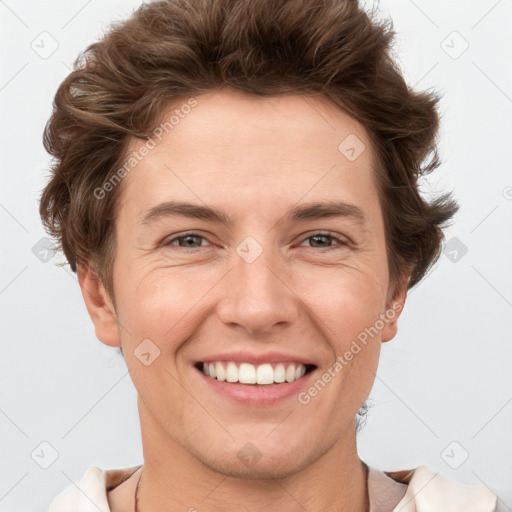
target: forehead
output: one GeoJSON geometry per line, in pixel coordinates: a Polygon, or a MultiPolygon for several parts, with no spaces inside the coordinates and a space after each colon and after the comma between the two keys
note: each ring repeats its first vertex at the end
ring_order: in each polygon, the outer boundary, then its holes
{"type": "MultiPolygon", "coordinates": [[[[274,151],[280,150],[292,159],[294,155],[307,154],[314,156],[324,153],[326,157],[331,159],[343,155],[350,161],[354,161],[364,152],[368,158],[370,151],[365,151],[370,141],[364,126],[323,95],[310,96],[290,94],[275,96],[259,96],[225,87],[219,91],[202,94],[194,98],[195,107],[189,108],[190,99],[183,99],[163,113],[159,126],[164,129],[164,138],[168,135],[178,144],[194,150],[192,154],[200,154],[206,151],[228,157],[233,153],[238,153],[240,149],[259,151],[262,146],[267,146],[274,151]],[[356,152],[350,152],[351,146],[356,152]]],[[[265,153],[258,153],[258,158],[265,158],[265,153]]]]}
{"type": "MultiPolygon", "coordinates": [[[[164,113],[152,137],[156,144],[125,178],[124,198],[132,209],[138,208],[138,215],[158,201],[171,198],[186,201],[221,204],[232,203],[236,200],[241,207],[272,208],[278,199],[287,207],[303,198],[308,201],[345,199],[350,203],[355,203],[357,192],[375,193],[373,154],[369,137],[364,126],[323,96],[284,95],[278,96],[258,96],[226,88],[218,91],[199,95],[192,101],[188,98],[176,103],[164,113]]],[[[128,156],[140,152],[146,142],[133,140],[129,147],[128,156]]]]}

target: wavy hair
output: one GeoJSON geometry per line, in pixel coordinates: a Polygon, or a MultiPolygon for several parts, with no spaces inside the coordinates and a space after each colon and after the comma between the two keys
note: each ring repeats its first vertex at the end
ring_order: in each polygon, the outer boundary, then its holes
{"type": "Polygon", "coordinates": [[[59,87],[54,100],[53,111],[45,129],[43,146],[54,158],[49,181],[41,196],[40,213],[44,226],[63,252],[73,272],[82,262],[95,269],[113,299],[112,267],[116,246],[114,223],[122,186],[114,187],[105,199],[98,200],[93,191],[105,184],[123,164],[129,140],[148,138],[164,111],[184,98],[215,90],[225,85],[257,95],[280,95],[284,94],[323,95],[364,125],[370,135],[378,166],[376,173],[384,219],[390,283],[396,285],[402,276],[411,275],[407,286],[412,287],[420,281],[440,255],[444,227],[458,209],[450,194],[444,194],[429,202],[420,194],[418,180],[440,165],[436,140],[439,122],[438,93],[411,90],[392,57],[393,22],[376,19],[375,11],[367,12],[354,0],[161,0],[143,4],[127,19],[112,25],[99,41],[92,44],[77,58],[73,70],[59,87]]]}

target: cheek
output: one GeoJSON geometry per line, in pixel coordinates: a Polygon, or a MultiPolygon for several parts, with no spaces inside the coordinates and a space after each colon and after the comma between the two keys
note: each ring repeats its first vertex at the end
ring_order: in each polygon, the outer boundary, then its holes
{"type": "Polygon", "coordinates": [[[382,297],[378,293],[378,287],[373,275],[364,275],[359,272],[346,272],[331,279],[327,288],[323,294],[316,292],[311,299],[322,305],[317,312],[322,321],[319,325],[327,339],[331,353],[330,361],[326,361],[320,378],[332,379],[324,401],[317,405],[326,414],[337,418],[338,423],[342,424],[345,418],[355,414],[367,397],[373,385],[378,365],[381,346],[381,330],[374,328],[382,312],[382,297]],[[338,404],[334,412],[331,408],[333,403],[338,404]]]}
{"type": "Polygon", "coordinates": [[[119,287],[121,304],[118,310],[123,313],[120,320],[130,334],[128,343],[135,344],[142,339],[148,338],[155,342],[162,351],[174,351],[177,345],[189,336],[193,330],[192,323],[196,322],[206,301],[202,298],[206,296],[212,287],[205,275],[195,269],[176,268],[155,270],[150,268],[135,268],[127,273],[131,278],[125,280],[119,287]]]}
{"type": "Polygon", "coordinates": [[[312,317],[318,319],[318,327],[325,332],[327,338],[332,340],[332,344],[336,351],[342,350],[365,329],[373,325],[382,311],[385,296],[385,292],[380,278],[376,278],[375,274],[366,267],[365,269],[359,268],[352,268],[334,269],[311,272],[302,296],[306,298],[307,306],[316,314],[312,317]]]}
{"type": "MultiPolygon", "coordinates": [[[[224,295],[221,288],[227,284],[218,282],[224,271],[196,267],[162,268],[131,268],[124,266],[124,277],[120,271],[115,277],[119,311],[122,315],[119,320],[128,330],[143,336],[168,339],[174,338],[177,331],[185,331],[186,324],[206,310],[215,306],[208,299],[209,292],[215,287],[215,296],[229,296],[229,288],[224,295]]],[[[295,301],[297,309],[309,309],[313,314],[311,318],[328,337],[344,340],[359,333],[363,329],[373,324],[381,311],[386,280],[378,275],[379,269],[375,264],[367,263],[363,265],[332,268],[310,266],[292,269],[289,275],[290,300],[295,301]]]]}

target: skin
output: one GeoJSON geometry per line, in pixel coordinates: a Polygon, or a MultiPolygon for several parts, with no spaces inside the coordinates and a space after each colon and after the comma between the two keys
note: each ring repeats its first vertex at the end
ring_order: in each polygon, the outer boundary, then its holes
{"type": "MultiPolygon", "coordinates": [[[[315,362],[318,379],[366,328],[373,325],[381,313],[405,302],[406,284],[391,298],[383,219],[375,178],[374,154],[365,128],[322,96],[305,98],[301,96],[257,97],[225,88],[197,97],[198,105],[125,178],[116,222],[117,246],[113,270],[116,309],[96,275],[86,266],[79,267],[79,283],[98,338],[108,346],[121,347],[136,389],[145,461],[139,496],[139,510],[186,510],[195,506],[200,512],[232,510],[232,503],[243,504],[246,511],[275,510],[342,511],[365,510],[366,474],[356,448],[356,414],[373,386],[382,343],[396,336],[398,314],[305,406],[293,396],[271,406],[253,406],[234,402],[209,390],[193,364],[212,354],[240,349],[259,354],[273,350],[301,356],[315,362]],[[211,221],[168,216],[142,227],[139,220],[151,207],[171,199],[219,208],[234,218],[230,228],[211,221]],[[349,217],[289,222],[283,219],[287,208],[315,201],[341,201],[358,207],[364,213],[364,225],[349,217]],[[337,148],[349,134],[355,134],[367,148],[355,161],[350,161],[337,148]],[[249,235],[264,249],[255,262],[247,263],[235,249],[249,235]],[[147,338],[160,349],[160,355],[146,367],[133,352],[147,338]],[[249,441],[262,453],[253,467],[246,467],[236,454],[249,441]],[[191,239],[192,249],[175,239],[193,229],[201,237],[191,239]],[[337,240],[309,238],[326,230],[343,239],[337,240]]],[[[133,509],[133,484],[123,507],[133,509]]],[[[132,141],[130,151],[141,147],[141,141],[132,141]]]]}

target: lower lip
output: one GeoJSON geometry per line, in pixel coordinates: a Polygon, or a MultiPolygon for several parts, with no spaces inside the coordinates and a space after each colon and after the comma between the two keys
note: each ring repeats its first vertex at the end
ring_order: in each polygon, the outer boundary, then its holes
{"type": "Polygon", "coordinates": [[[264,385],[250,384],[230,383],[212,378],[205,375],[195,367],[195,370],[210,389],[219,394],[237,402],[252,405],[273,405],[290,397],[295,396],[308,385],[311,378],[315,373],[316,369],[306,374],[302,377],[290,383],[286,382],[284,383],[264,385]]]}

